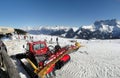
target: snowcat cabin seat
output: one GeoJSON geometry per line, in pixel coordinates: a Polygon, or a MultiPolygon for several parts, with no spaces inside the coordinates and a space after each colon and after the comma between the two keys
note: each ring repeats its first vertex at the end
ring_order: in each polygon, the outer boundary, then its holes
{"type": "Polygon", "coordinates": [[[61,46],[60,45],[56,45],[55,48],[55,53],[61,49],[61,46]]]}

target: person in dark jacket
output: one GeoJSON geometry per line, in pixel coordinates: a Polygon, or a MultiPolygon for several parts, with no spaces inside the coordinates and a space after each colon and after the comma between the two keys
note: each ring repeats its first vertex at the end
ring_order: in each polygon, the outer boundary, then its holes
{"type": "Polygon", "coordinates": [[[58,36],[56,39],[56,43],[59,44],[58,41],[58,36]]]}

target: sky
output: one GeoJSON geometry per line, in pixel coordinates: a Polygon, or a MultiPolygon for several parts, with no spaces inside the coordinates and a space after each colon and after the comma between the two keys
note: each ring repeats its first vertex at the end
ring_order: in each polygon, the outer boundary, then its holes
{"type": "Polygon", "coordinates": [[[21,28],[25,26],[57,26],[55,25],[62,26],[77,26],[79,27],[83,25],[89,25],[93,24],[96,20],[103,20],[112,19],[116,19],[120,20],[120,0],[0,0],[0,26],[7,26],[17,28],[21,28]]]}

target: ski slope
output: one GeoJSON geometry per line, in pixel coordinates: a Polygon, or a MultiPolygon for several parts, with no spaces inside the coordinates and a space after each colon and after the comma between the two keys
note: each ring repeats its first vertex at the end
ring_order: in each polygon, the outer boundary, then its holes
{"type": "MultiPolygon", "coordinates": [[[[61,70],[57,70],[56,73],[56,77],[54,78],[120,78],[120,48],[120,40],[86,40],[76,39],[77,41],[81,43],[84,47],[82,47],[76,52],[70,54],[71,58],[71,59],[61,70]]],[[[25,50],[22,46],[26,44],[26,41],[24,40],[15,40],[13,41],[5,41],[5,42],[7,45],[8,51],[10,56],[18,53],[25,52],[25,50]]],[[[52,44],[49,44],[50,38],[53,38],[52,43],[54,46],[56,43],[55,41],[57,37],[55,36],[37,35],[32,35],[34,36],[34,40],[44,40],[46,39],[48,43],[46,44],[50,45],[52,44]]],[[[22,78],[28,78],[28,77],[22,67],[20,67],[19,63],[17,61],[13,60],[13,61],[18,69],[20,74],[22,78]]],[[[69,41],[73,40],[74,39],[59,38],[59,42],[61,46],[70,45],[75,43],[69,41]]]]}
{"type": "Polygon", "coordinates": [[[120,78],[120,53],[119,49],[120,45],[119,42],[117,43],[113,41],[112,42],[108,40],[109,41],[101,41],[97,40],[99,41],[88,41],[83,43],[85,47],[78,49],[80,50],[76,52],[71,54],[71,61],[67,64],[65,65],[63,69],[60,70],[62,71],[57,71],[58,75],[57,73],[58,77],[56,78],[120,78]]]}

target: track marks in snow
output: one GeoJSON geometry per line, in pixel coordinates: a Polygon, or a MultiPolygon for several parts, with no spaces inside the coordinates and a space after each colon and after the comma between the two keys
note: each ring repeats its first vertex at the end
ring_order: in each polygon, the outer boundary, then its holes
{"type": "Polygon", "coordinates": [[[57,71],[58,74],[59,72],[60,77],[58,76],[55,78],[65,78],[63,77],[70,78],[120,78],[120,64],[119,59],[120,61],[120,55],[119,55],[120,53],[118,49],[117,47],[119,47],[120,47],[120,45],[113,44],[109,43],[106,44],[102,43],[95,43],[97,44],[90,43],[92,44],[87,44],[86,47],[79,49],[80,50],[74,53],[70,54],[71,56],[71,61],[66,64],[60,71],[57,71]],[[118,46],[116,47],[114,47],[114,46],[118,46]],[[89,46],[92,45],[94,46],[89,46]]]}

